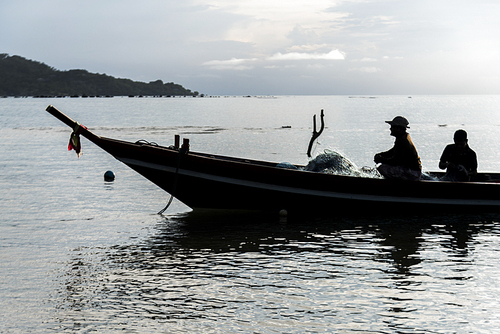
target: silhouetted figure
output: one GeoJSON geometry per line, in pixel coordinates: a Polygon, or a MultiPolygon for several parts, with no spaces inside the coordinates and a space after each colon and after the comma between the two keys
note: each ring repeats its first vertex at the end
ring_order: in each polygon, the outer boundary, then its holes
{"type": "Polygon", "coordinates": [[[477,174],[477,158],[476,153],[468,146],[467,131],[460,129],[455,132],[454,137],[454,144],[450,144],[446,146],[441,156],[439,164],[439,169],[446,169],[446,175],[440,180],[449,181],[470,181],[471,177],[477,174]]]}
{"type": "Polygon", "coordinates": [[[374,157],[375,163],[382,163],[376,168],[385,178],[394,179],[399,179],[416,181],[420,179],[421,175],[421,164],[419,156],[410,136],[406,131],[409,123],[407,119],[401,116],[397,116],[391,121],[385,121],[392,126],[390,128],[391,132],[390,135],[396,138],[394,145],[391,149],[385,152],[377,153],[374,157]]]}

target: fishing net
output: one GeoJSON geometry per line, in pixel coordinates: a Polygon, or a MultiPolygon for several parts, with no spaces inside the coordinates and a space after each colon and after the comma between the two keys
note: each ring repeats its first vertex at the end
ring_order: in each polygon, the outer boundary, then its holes
{"type": "Polygon", "coordinates": [[[310,161],[304,170],[310,171],[331,174],[357,177],[378,178],[382,178],[382,177],[375,168],[364,167],[360,169],[352,162],[350,160],[339,153],[331,150],[325,150],[324,153],[320,154],[310,161]]]}
{"type": "MultiPolygon", "coordinates": [[[[377,170],[376,168],[366,167],[359,168],[345,156],[335,151],[326,149],[325,151],[314,158],[304,167],[299,167],[287,162],[280,162],[276,167],[288,169],[298,169],[315,172],[347,176],[371,178],[384,178],[377,170]]],[[[423,172],[421,178],[422,180],[435,181],[439,181],[439,179],[429,173],[423,172]]]]}

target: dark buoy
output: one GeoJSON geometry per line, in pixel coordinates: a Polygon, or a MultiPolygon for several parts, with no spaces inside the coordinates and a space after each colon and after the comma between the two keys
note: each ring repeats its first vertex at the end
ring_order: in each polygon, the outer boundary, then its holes
{"type": "Polygon", "coordinates": [[[112,171],[108,170],[109,171],[106,171],[104,175],[104,179],[106,182],[110,182],[114,181],[115,177],[115,175],[112,171]]]}
{"type": "Polygon", "coordinates": [[[280,223],[287,223],[287,220],[288,214],[287,210],[283,209],[279,211],[279,219],[280,223]]]}

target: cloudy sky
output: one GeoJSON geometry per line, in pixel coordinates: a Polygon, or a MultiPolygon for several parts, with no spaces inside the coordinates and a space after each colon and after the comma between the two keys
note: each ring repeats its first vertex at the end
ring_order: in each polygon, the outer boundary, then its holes
{"type": "Polygon", "coordinates": [[[146,82],[158,80],[178,83],[191,90],[214,95],[358,94],[500,94],[500,1],[494,0],[210,0],[0,0],[0,52],[36,60],[60,70],[78,69],[146,82]]]}

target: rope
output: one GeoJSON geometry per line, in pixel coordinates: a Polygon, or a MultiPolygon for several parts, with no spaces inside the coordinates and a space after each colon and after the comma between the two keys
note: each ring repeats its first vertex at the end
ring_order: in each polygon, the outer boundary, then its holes
{"type": "Polygon", "coordinates": [[[134,143],[139,144],[145,145],[160,146],[155,142],[148,142],[147,140],[141,139],[137,141],[134,143]]]}
{"type": "Polygon", "coordinates": [[[186,151],[186,150],[181,148],[179,151],[177,162],[176,170],[175,172],[172,190],[170,197],[166,205],[163,209],[158,212],[159,215],[162,215],[168,208],[171,204],[175,195],[177,186],[178,174],[181,158],[181,157],[186,151]]]}
{"type": "Polygon", "coordinates": [[[172,202],[173,198],[173,194],[172,196],[171,194],[169,200],[164,208],[157,213],[160,215],[162,215],[168,208],[172,202]]]}

